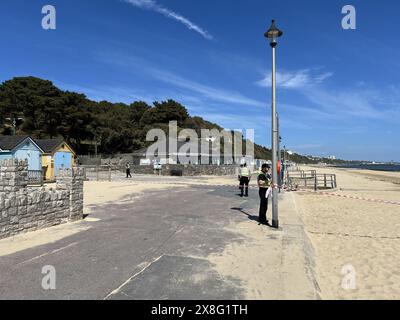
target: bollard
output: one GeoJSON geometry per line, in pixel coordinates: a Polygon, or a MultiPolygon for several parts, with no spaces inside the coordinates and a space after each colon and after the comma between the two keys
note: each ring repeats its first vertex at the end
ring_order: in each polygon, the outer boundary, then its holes
{"type": "Polygon", "coordinates": [[[316,192],[318,189],[318,181],[316,173],[314,176],[314,191],[316,192]]]}

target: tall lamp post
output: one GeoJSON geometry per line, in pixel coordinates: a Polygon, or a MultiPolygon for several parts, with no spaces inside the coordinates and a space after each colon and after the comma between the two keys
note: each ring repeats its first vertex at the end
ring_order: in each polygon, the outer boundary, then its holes
{"type": "Polygon", "coordinates": [[[280,126],[279,115],[277,112],[277,118],[278,136],[278,141],[277,148],[278,158],[277,160],[279,165],[278,176],[279,193],[281,193],[282,179],[282,173],[281,175],[282,170],[282,166],[281,159],[282,161],[281,152],[281,143],[282,139],[280,135],[280,126]]]}
{"type": "Polygon", "coordinates": [[[264,35],[265,37],[269,39],[272,50],[272,182],[273,186],[272,197],[272,227],[279,228],[278,201],[278,191],[277,187],[278,183],[277,160],[278,160],[278,129],[277,125],[276,102],[276,55],[277,39],[282,36],[283,32],[276,27],[274,19],[269,29],[264,35]]]}
{"type": "Polygon", "coordinates": [[[283,183],[286,184],[286,169],[287,171],[286,162],[286,147],[284,144],[283,149],[283,164],[284,172],[283,170],[284,176],[283,183]]]}

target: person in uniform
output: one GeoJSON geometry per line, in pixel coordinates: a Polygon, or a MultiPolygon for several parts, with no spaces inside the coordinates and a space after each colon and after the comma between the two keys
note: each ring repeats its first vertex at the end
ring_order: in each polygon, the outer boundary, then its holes
{"type": "Polygon", "coordinates": [[[131,171],[130,163],[128,161],[125,166],[126,170],[126,178],[132,178],[131,171]]]}
{"type": "Polygon", "coordinates": [[[247,164],[244,164],[240,169],[240,175],[239,177],[240,181],[241,197],[246,196],[244,197],[248,197],[248,189],[251,176],[251,173],[248,167],[247,168],[247,164]]]}
{"type": "Polygon", "coordinates": [[[262,166],[261,173],[258,177],[259,194],[260,198],[259,219],[259,223],[262,224],[268,225],[268,221],[266,216],[268,208],[268,198],[266,197],[267,191],[271,184],[272,179],[270,174],[268,173],[270,168],[268,164],[263,164],[262,166]]]}

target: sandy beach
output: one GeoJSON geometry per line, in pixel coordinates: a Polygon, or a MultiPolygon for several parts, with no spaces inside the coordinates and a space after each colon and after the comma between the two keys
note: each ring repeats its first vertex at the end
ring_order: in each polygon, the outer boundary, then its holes
{"type": "MultiPolygon", "coordinates": [[[[307,233],[315,249],[316,270],[317,280],[321,290],[321,298],[326,299],[400,299],[400,293],[400,225],[400,205],[322,195],[309,192],[297,191],[295,195],[296,203],[300,212],[307,233]],[[347,285],[341,285],[347,270],[355,275],[355,289],[350,289],[347,285]]],[[[317,168],[317,173],[337,173],[338,187],[337,194],[380,200],[400,201],[400,172],[384,172],[365,170],[356,170],[332,168],[317,168]]],[[[315,168],[304,167],[300,169],[310,170],[315,168]]]]}

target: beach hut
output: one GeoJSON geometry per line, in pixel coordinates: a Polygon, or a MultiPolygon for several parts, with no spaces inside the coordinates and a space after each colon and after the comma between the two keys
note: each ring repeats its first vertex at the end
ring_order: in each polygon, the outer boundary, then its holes
{"type": "Polygon", "coordinates": [[[54,180],[57,175],[60,169],[70,169],[75,163],[76,154],[72,147],[62,139],[36,139],[37,144],[43,149],[42,162],[42,168],[43,166],[45,180],[54,180]]]}
{"type": "Polygon", "coordinates": [[[28,170],[33,172],[34,171],[41,172],[42,168],[41,162],[41,158],[43,151],[38,145],[31,137],[27,136],[0,136],[0,160],[13,159],[28,160],[28,170]]]}

